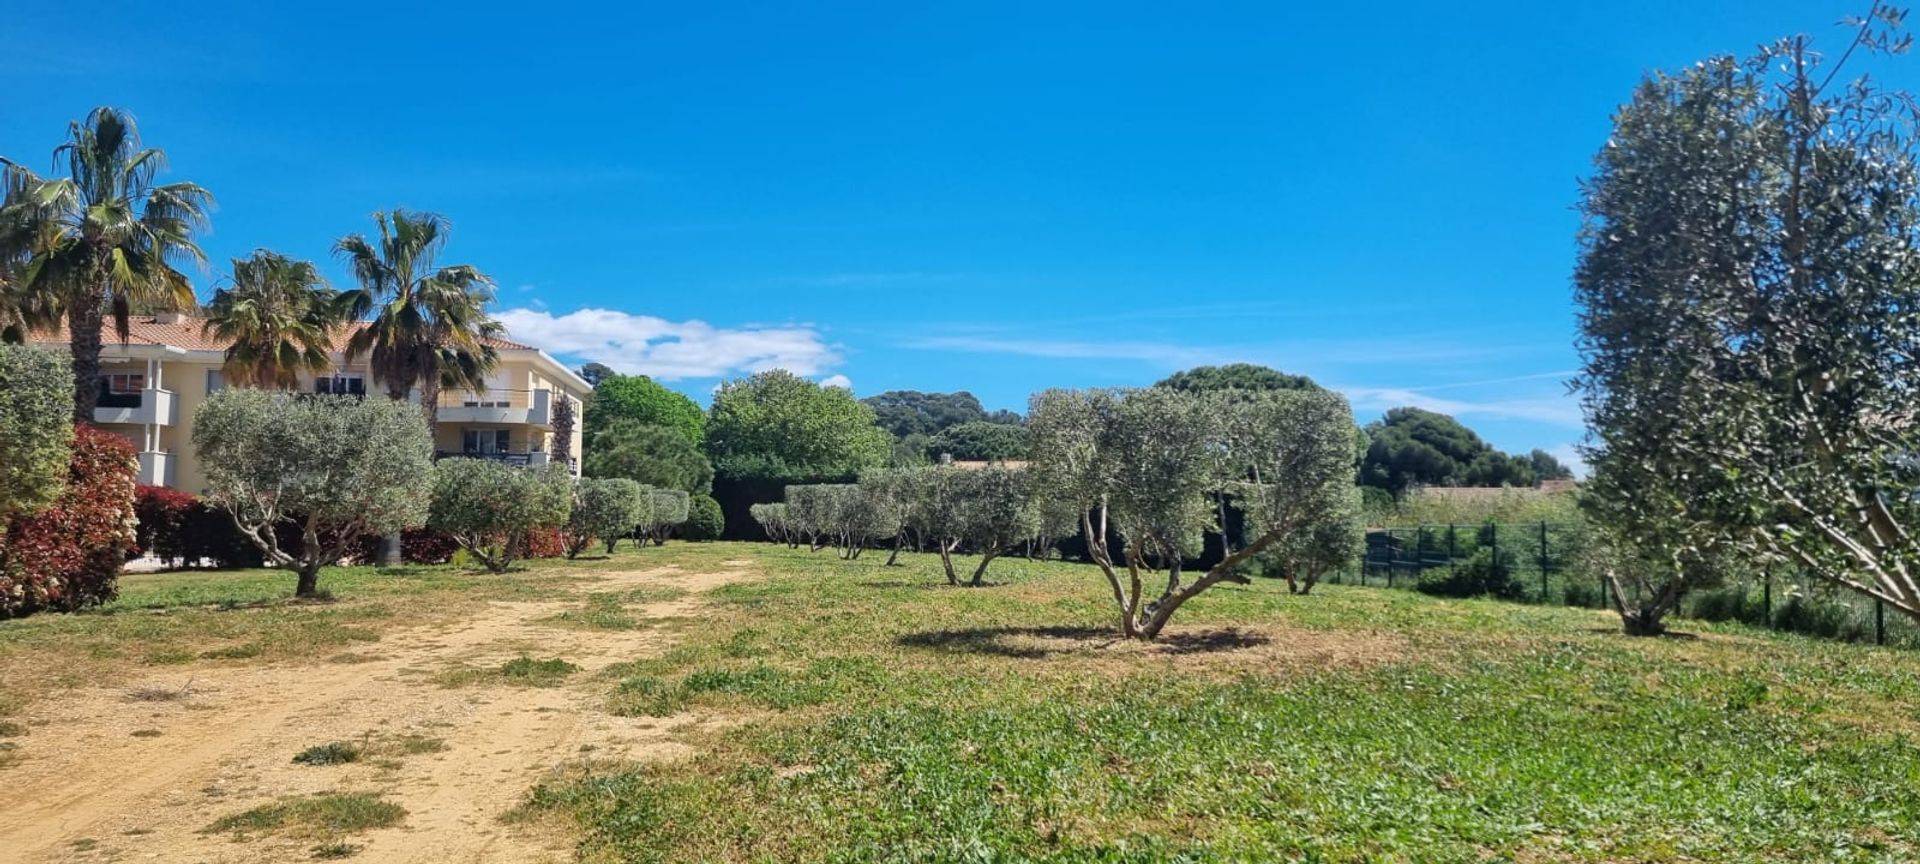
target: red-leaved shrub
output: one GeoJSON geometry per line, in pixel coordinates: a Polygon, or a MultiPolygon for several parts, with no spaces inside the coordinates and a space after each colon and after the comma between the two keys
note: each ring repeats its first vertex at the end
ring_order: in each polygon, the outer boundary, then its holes
{"type": "Polygon", "coordinates": [[[240,532],[230,515],[191,495],[160,486],[139,486],[136,491],[135,510],[139,520],[136,530],[137,554],[151,555],[173,566],[229,568],[262,566],[262,554],[255,544],[240,532]]]}
{"type": "Polygon", "coordinates": [[[565,541],[560,528],[538,528],[527,533],[524,558],[555,558],[565,556],[565,541]]]}
{"type": "MultiPolygon", "coordinates": [[[[403,530],[401,537],[401,560],[408,564],[439,564],[448,562],[460,547],[457,541],[447,534],[426,528],[403,530]]],[[[361,563],[373,563],[377,561],[379,548],[383,538],[369,535],[362,538],[354,559],[361,563]]]]}
{"type": "Polygon", "coordinates": [[[67,487],[55,504],[36,514],[10,518],[0,534],[0,618],[20,616],[43,610],[70,611],[114,598],[119,570],[136,543],[134,506],[137,463],[132,445],[123,438],[81,424],[76,428],[67,487]]]}

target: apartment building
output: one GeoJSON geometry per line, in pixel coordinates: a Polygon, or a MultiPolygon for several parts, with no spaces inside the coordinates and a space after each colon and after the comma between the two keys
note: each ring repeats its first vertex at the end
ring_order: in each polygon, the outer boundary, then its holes
{"type": "MultiPolygon", "coordinates": [[[[182,313],[134,317],[129,338],[123,343],[109,322],[103,337],[99,401],[93,420],[100,428],[126,437],[139,451],[139,482],[199,494],[205,490],[204,473],[191,447],[192,417],[207,395],[225,386],[221,370],[227,345],[204,334],[204,319],[182,313]]],[[[499,361],[481,391],[446,391],[438,400],[435,457],[469,456],[529,465],[550,464],[555,447],[554,415],[560,400],[572,400],[575,417],[569,466],[577,476],[583,444],[579,420],[590,385],[541,350],[504,339],[493,339],[499,361]]],[[[363,362],[350,364],[336,350],[332,369],[317,376],[302,375],[300,392],[350,394],[384,398],[384,389],[375,383],[363,362]]],[[[64,346],[68,335],[63,330],[37,336],[35,343],[64,346]]]]}

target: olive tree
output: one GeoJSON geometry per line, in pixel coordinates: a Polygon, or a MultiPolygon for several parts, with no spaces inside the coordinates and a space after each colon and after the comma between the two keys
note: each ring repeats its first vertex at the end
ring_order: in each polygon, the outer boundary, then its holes
{"type": "Polygon", "coordinates": [[[922,473],[915,520],[928,539],[932,540],[949,584],[980,587],[991,561],[1026,542],[1041,529],[1038,511],[1030,500],[1028,476],[1024,470],[992,465],[969,469],[941,465],[918,470],[922,473]],[[965,583],[961,581],[952,556],[964,546],[982,556],[965,583]]]}
{"type": "MultiPolygon", "coordinates": [[[[1306,595],[1328,574],[1359,559],[1364,554],[1366,533],[1360,486],[1351,486],[1332,500],[1324,518],[1315,521],[1310,529],[1291,533],[1262,553],[1261,559],[1284,577],[1290,593],[1306,595]]],[[[1260,500],[1254,499],[1250,504],[1257,506],[1260,500]]],[[[1255,522],[1262,518],[1255,513],[1255,522]]]]}
{"type": "MultiPolygon", "coordinates": [[[[1781,560],[1920,619],[1920,541],[1910,527],[1920,520],[1920,404],[1913,399],[1920,369],[1920,161],[1916,159],[1912,104],[1905,94],[1839,78],[1840,65],[1824,68],[1804,37],[1776,43],[1745,59],[1724,56],[1645,80],[1614,118],[1614,131],[1583,188],[1581,250],[1575,281],[1584,369],[1577,382],[1593,435],[1589,509],[1620,548],[1606,574],[1626,633],[1656,635],[1684,592],[1729,554],[1759,565],[1781,560]]],[[[1838,64],[1858,48],[1904,50],[1908,40],[1893,35],[1905,14],[1876,4],[1838,64]]]]}
{"type": "Polygon", "coordinates": [[[919,479],[926,469],[920,468],[881,468],[861,473],[858,484],[873,533],[876,538],[892,536],[893,544],[885,566],[895,566],[907,540],[909,520],[919,494],[919,479]]]}
{"type": "Polygon", "coordinates": [[[636,547],[644,546],[653,522],[655,504],[654,487],[636,483],[636,499],[629,514],[630,519],[622,528],[602,536],[605,551],[609,556],[615,551],[619,540],[629,536],[633,537],[636,547]]]}
{"type": "Polygon", "coordinates": [[[656,546],[663,545],[674,528],[686,522],[689,513],[690,497],[684,490],[652,488],[649,492],[649,506],[644,518],[638,525],[637,536],[648,538],[656,546]]]}
{"type": "Polygon", "coordinates": [[[1135,390],[1043,391],[1031,401],[1033,488],[1080,512],[1080,529],[1090,556],[1105,576],[1120,616],[1120,630],[1129,638],[1154,639],[1182,604],[1221,582],[1248,583],[1240,568],[1270,547],[1334,521],[1350,493],[1356,449],[1351,410],[1343,397],[1327,391],[1287,390],[1192,393],[1163,387],[1135,390]],[[1237,546],[1227,536],[1223,560],[1189,581],[1181,573],[1183,558],[1197,550],[1206,531],[1220,532],[1218,517],[1224,499],[1247,513],[1245,542],[1237,546]],[[1117,531],[1125,552],[1118,563],[1109,553],[1109,530],[1117,531]],[[1155,593],[1145,582],[1155,570],[1165,571],[1165,584],[1155,593]]]}
{"type": "Polygon", "coordinates": [[[0,523],[12,514],[37,512],[55,502],[65,487],[74,435],[72,416],[72,381],[68,359],[59,353],[22,346],[0,345],[0,455],[0,523]]]}
{"type": "Polygon", "coordinates": [[[228,388],[210,395],[195,414],[191,440],[205,471],[208,502],[230,514],[241,533],[258,547],[268,565],[297,573],[296,597],[316,596],[319,569],[356,551],[362,538],[419,527],[427,521],[432,493],[432,446],[425,419],[416,406],[390,400],[267,392],[245,388],[228,388]],[[281,528],[292,527],[300,542],[282,545],[281,528]]]}
{"type": "Polygon", "coordinates": [[[538,530],[561,528],[568,523],[574,497],[566,470],[556,465],[543,468],[523,467],[486,459],[452,458],[434,463],[431,507],[427,526],[451,536],[490,572],[505,572],[526,549],[528,535],[538,530]]]}
{"type": "Polygon", "coordinates": [[[625,478],[583,478],[574,483],[572,508],[564,532],[567,557],[575,558],[597,539],[606,544],[611,554],[612,544],[642,521],[642,486],[635,481],[625,478]]]}
{"type": "Polygon", "coordinates": [[[781,502],[753,504],[749,508],[749,514],[761,528],[771,543],[786,543],[790,546],[797,545],[787,512],[787,505],[781,502]]]}

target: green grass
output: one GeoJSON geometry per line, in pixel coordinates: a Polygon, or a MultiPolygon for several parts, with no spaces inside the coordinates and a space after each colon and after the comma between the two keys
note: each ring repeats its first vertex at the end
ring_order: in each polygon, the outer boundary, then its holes
{"type": "Polygon", "coordinates": [[[324,744],[311,746],[297,754],[291,759],[294,763],[318,766],[327,766],[351,763],[359,760],[363,754],[360,746],[347,742],[331,742],[324,744]]]}
{"type": "Polygon", "coordinates": [[[657,622],[637,615],[628,607],[632,605],[654,603],[676,599],[686,594],[684,590],[668,587],[650,588],[589,593],[578,609],[568,610],[546,619],[542,623],[577,629],[605,631],[620,631],[641,629],[657,622]]]}
{"type": "Polygon", "coordinates": [[[531,687],[550,687],[559,685],[581,668],[560,658],[538,659],[523,655],[493,667],[457,666],[440,675],[438,679],[443,686],[454,687],[497,684],[531,687]]]}
{"type": "MultiPolygon", "coordinates": [[[[536,788],[518,815],[578,824],[585,861],[853,861],[1910,861],[1920,852],[1920,745],[1920,664],[1911,653],[1679,622],[1703,638],[1627,639],[1605,613],[1336,586],[1293,598],[1272,582],[1213,590],[1181,611],[1164,646],[1113,641],[1099,575],[1084,566],[997,562],[991,590],[944,589],[930,556],[909,556],[907,568],[729,543],[724,558],[752,557],[768,578],[713,591],[717,608],[668,655],[610,669],[608,702],[617,713],[659,716],[689,711],[745,716],[750,722],[696,737],[701,758],[641,767],[597,764],[536,788]]],[[[690,550],[689,571],[717,553],[690,550]]]]}
{"type": "Polygon", "coordinates": [[[204,829],[205,833],[227,833],[241,839],[257,835],[272,834],[307,839],[324,840],[396,825],[403,821],[406,811],[398,805],[371,793],[331,793],[282,801],[223,817],[204,829]]]}

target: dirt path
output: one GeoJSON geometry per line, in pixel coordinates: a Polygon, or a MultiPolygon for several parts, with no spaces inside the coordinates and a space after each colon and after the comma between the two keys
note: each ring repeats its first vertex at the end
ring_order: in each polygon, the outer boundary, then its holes
{"type": "MultiPolygon", "coordinates": [[[[688,755],[671,733],[695,718],[621,718],[602,710],[608,684],[591,675],[609,664],[658,654],[675,639],[669,629],[583,630],[555,626],[543,620],[580,605],[578,600],[495,603],[452,627],[396,629],[363,650],[365,662],[199,670],[154,678],[134,685],[74,692],[42,707],[48,733],[32,735],[26,761],[0,774],[9,804],[0,808],[0,862],[259,862],[309,859],[313,841],[267,836],[243,841],[201,831],[217,819],[290,796],[334,792],[378,792],[408,811],[403,825],[353,837],[355,862],[554,862],[570,858],[571,841],[512,830],[498,821],[546,773],[579,758],[668,759],[688,755]],[[441,686],[434,677],[458,665],[491,667],[522,654],[561,658],[585,668],[562,687],[441,686]],[[352,764],[322,767],[293,764],[292,754],[329,740],[385,743],[388,754],[352,764]],[[445,749],[405,755],[394,744],[404,736],[439,740],[445,749]]],[[[740,561],[717,573],[693,574],[666,568],[609,574],[573,588],[580,594],[669,585],[687,591],[681,598],[626,607],[642,621],[697,615],[701,592],[750,575],[740,561]]]]}

